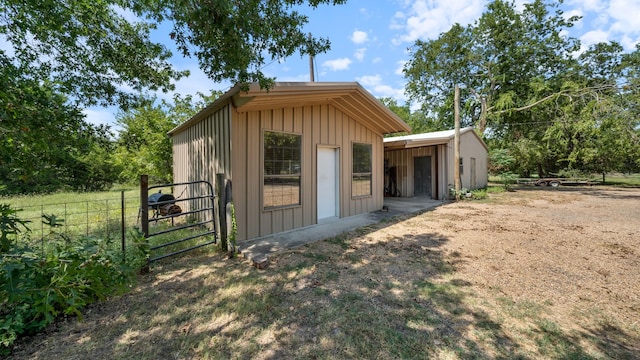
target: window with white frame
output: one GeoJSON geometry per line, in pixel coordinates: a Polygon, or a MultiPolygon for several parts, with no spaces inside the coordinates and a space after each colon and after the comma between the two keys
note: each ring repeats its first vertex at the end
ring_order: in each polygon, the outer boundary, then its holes
{"type": "Polygon", "coordinates": [[[264,131],[264,138],[263,181],[263,205],[265,209],[290,206],[300,205],[301,179],[302,135],[269,131],[264,131]]]}
{"type": "Polygon", "coordinates": [[[352,143],[352,157],[353,161],[352,174],[352,197],[366,196],[372,194],[372,145],[364,143],[352,143]]]}

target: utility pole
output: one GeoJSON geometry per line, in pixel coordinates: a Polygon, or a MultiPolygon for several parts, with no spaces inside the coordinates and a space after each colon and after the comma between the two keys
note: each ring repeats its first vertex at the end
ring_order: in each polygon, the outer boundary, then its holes
{"type": "Polygon", "coordinates": [[[454,92],[454,119],[455,123],[454,138],[454,183],[456,198],[456,200],[460,200],[461,181],[460,180],[460,108],[459,110],[460,102],[460,90],[458,86],[459,85],[455,85],[454,92]]]}
{"type": "MultiPolygon", "coordinates": [[[[310,79],[310,82],[314,82],[315,81],[314,74],[314,56],[311,52],[309,55],[310,79]]],[[[312,38],[312,37],[311,33],[308,34],[309,40],[310,42],[312,38]]]]}

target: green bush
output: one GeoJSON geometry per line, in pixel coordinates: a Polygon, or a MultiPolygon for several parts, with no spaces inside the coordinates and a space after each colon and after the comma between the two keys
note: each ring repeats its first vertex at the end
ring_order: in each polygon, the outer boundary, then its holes
{"type": "Polygon", "coordinates": [[[18,234],[24,230],[29,230],[26,225],[28,222],[18,218],[17,213],[21,210],[11,208],[11,206],[7,204],[0,204],[0,254],[9,251],[15,241],[18,234]]]}
{"type": "Polygon", "coordinates": [[[500,180],[503,186],[506,191],[511,191],[513,187],[513,184],[515,184],[518,178],[516,174],[512,172],[508,171],[499,174],[500,180]]]}
{"type": "Polygon", "coordinates": [[[496,193],[501,193],[505,191],[505,188],[502,186],[490,186],[486,188],[486,190],[487,194],[496,193]]]}
{"type": "Polygon", "coordinates": [[[477,200],[479,200],[487,198],[487,190],[485,187],[484,189],[480,189],[472,190],[472,199],[477,200]]]}
{"type": "MultiPolygon", "coordinates": [[[[15,241],[8,242],[9,248],[0,254],[0,355],[8,354],[13,344],[20,336],[33,334],[43,329],[61,315],[75,315],[81,318],[81,310],[88,304],[125,291],[134,279],[135,269],[124,263],[121,252],[107,239],[88,237],[73,239],[61,236],[52,246],[53,250],[44,257],[38,249],[28,246],[17,246],[15,241]]],[[[5,211],[0,214],[0,222],[8,224],[7,228],[18,229],[12,235],[17,236],[23,230],[17,225],[22,222],[12,214],[5,211]]],[[[129,264],[139,263],[134,258],[129,264]]],[[[53,223],[49,217],[44,222],[53,223]]]]}
{"type": "Polygon", "coordinates": [[[565,178],[579,178],[586,177],[585,173],[579,170],[575,169],[563,169],[558,171],[558,177],[565,178]]]}

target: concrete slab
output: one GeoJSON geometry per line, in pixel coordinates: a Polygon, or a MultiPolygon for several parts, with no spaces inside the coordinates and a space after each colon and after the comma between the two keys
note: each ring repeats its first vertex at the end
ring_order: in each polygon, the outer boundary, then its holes
{"type": "Polygon", "coordinates": [[[346,218],[334,218],[323,220],[318,224],[272,235],[248,240],[238,244],[239,249],[244,257],[255,262],[263,261],[265,257],[270,254],[279,252],[317,241],[337,236],[343,233],[365,226],[377,223],[386,218],[417,212],[443,205],[443,201],[435,200],[425,197],[414,197],[412,198],[385,198],[383,210],[358,215],[346,218]]]}

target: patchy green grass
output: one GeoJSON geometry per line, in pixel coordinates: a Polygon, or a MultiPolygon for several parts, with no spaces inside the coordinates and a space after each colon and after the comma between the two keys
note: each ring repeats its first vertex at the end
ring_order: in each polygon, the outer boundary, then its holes
{"type": "Polygon", "coordinates": [[[267,270],[256,270],[240,258],[226,259],[222,254],[200,253],[159,261],[150,274],[141,277],[139,286],[124,296],[90,307],[81,323],[72,319],[53,328],[48,335],[25,340],[16,350],[14,358],[98,358],[121,359],[141,358],[250,359],[340,359],[347,358],[380,359],[631,359],[640,357],[640,325],[619,324],[598,312],[581,312],[571,327],[562,326],[552,315],[553,302],[517,299],[504,295],[498,287],[489,295],[479,296],[473,284],[460,278],[457,269],[474,261],[444,247],[452,239],[428,227],[436,220],[433,211],[414,218],[402,218],[361,229],[273,256],[267,270]]]}
{"type": "MultiPolygon", "coordinates": [[[[44,253],[54,244],[53,240],[60,240],[62,236],[69,238],[75,238],[85,236],[91,236],[114,239],[113,244],[117,247],[121,247],[122,225],[122,215],[124,209],[124,219],[125,241],[127,247],[131,246],[133,236],[137,236],[135,229],[140,227],[140,193],[138,187],[117,187],[110,191],[78,193],[74,192],[62,192],[50,194],[34,195],[23,195],[7,197],[0,197],[0,203],[6,203],[17,209],[21,209],[18,215],[21,219],[29,221],[28,226],[30,233],[23,241],[28,241],[43,248],[44,253]],[[43,223],[43,215],[49,216],[54,215],[60,226],[53,228],[43,223]],[[124,196],[124,208],[122,201],[124,196]]],[[[150,238],[149,243],[153,246],[178,240],[190,236],[206,232],[201,228],[182,230],[150,238]]],[[[166,247],[152,252],[152,257],[180,250],[207,241],[200,238],[166,247]]],[[[169,229],[173,226],[170,220],[150,222],[150,233],[157,232],[169,229]]],[[[178,217],[175,221],[175,225],[186,222],[184,218],[178,217]]],[[[163,193],[171,193],[169,188],[151,190],[154,192],[161,189],[163,193]]],[[[154,213],[150,210],[150,217],[154,213]]]]}
{"type": "Polygon", "coordinates": [[[65,192],[41,195],[24,195],[8,197],[0,197],[0,203],[6,203],[17,209],[23,209],[17,214],[21,218],[30,221],[29,227],[32,232],[32,238],[39,239],[50,234],[51,230],[42,223],[42,215],[55,215],[60,221],[61,227],[55,230],[70,236],[87,235],[95,235],[104,237],[119,235],[122,208],[121,199],[121,192],[124,192],[125,221],[134,226],[137,220],[139,205],[139,191],[134,188],[123,188],[111,191],[83,193],[65,192]]]}
{"type": "Polygon", "coordinates": [[[605,184],[608,185],[627,187],[640,187],[640,174],[607,174],[605,178],[606,182],[605,184]]]}
{"type": "MultiPolygon", "coordinates": [[[[124,296],[90,308],[83,323],[72,321],[59,326],[60,332],[54,333],[40,356],[70,358],[80,353],[97,358],[125,359],[136,358],[203,358],[207,359],[260,358],[332,359],[337,358],[446,358],[457,359],[480,358],[504,358],[597,359],[609,357],[582,344],[597,343],[599,339],[561,328],[544,314],[548,304],[520,302],[497,296],[492,307],[480,306],[468,284],[455,278],[446,256],[435,252],[426,266],[398,264],[397,258],[377,259],[378,276],[373,276],[372,268],[353,262],[354,257],[370,257],[364,254],[344,254],[340,244],[326,243],[276,258],[270,270],[259,271],[238,260],[223,260],[217,255],[188,256],[163,262],[154,267],[153,273],[143,278],[141,287],[124,296]],[[522,324],[519,330],[510,329],[515,321],[522,324]]],[[[631,359],[634,353],[622,350],[614,354],[631,359]]],[[[408,255],[414,248],[408,247],[398,251],[399,255],[408,255]]],[[[16,358],[26,358],[34,354],[17,352],[16,358]]],[[[30,346],[27,341],[17,349],[30,346]]]]}

